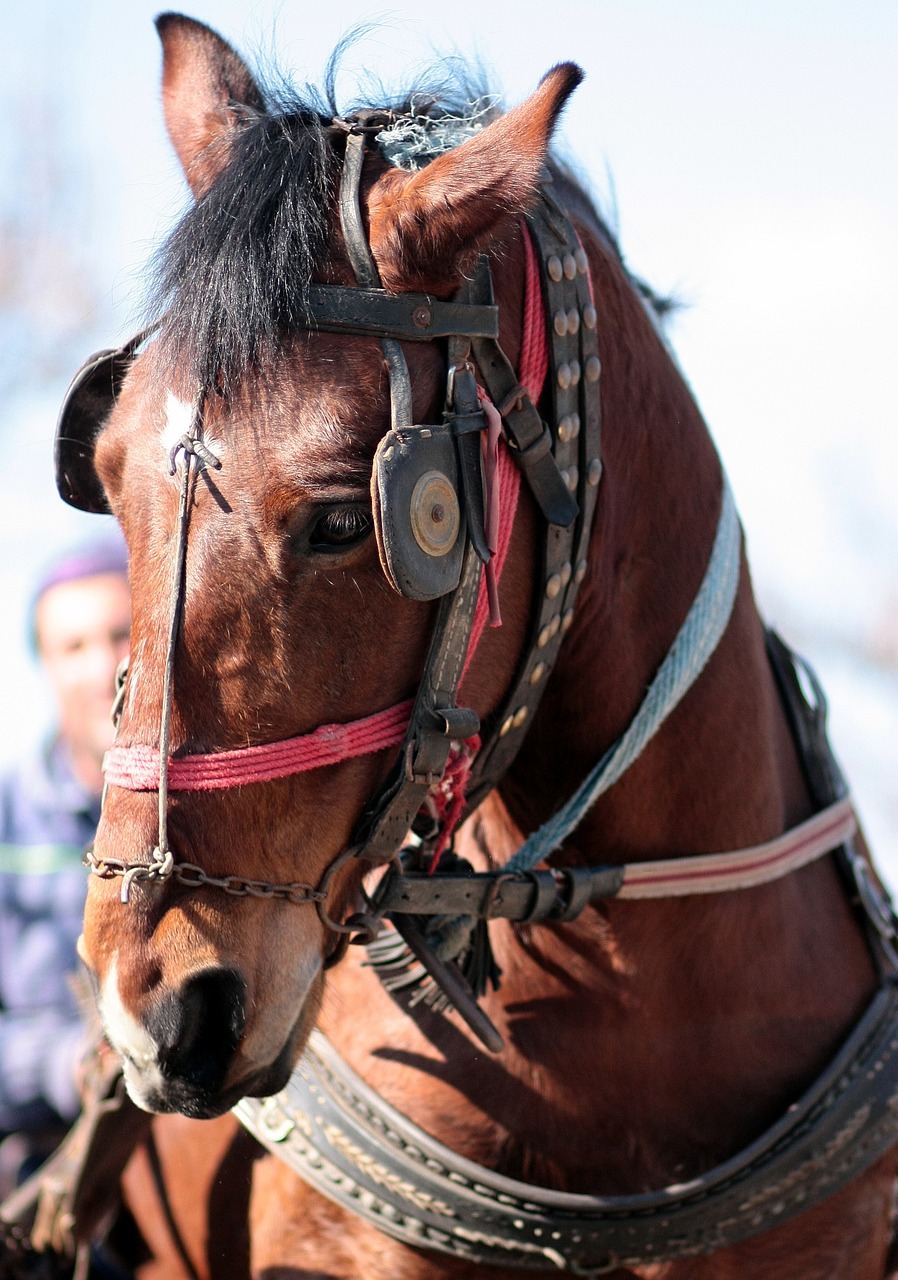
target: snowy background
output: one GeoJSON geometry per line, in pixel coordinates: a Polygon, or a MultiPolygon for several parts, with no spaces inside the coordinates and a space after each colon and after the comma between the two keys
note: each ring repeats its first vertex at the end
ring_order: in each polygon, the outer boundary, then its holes
{"type": "MultiPolygon", "coordinates": [[[[833,735],[882,866],[898,886],[898,412],[896,408],[898,261],[898,4],[891,0],[579,0],[455,0],[445,19],[406,3],[378,8],[351,0],[323,8],[289,0],[197,0],[188,12],[214,26],[243,52],[276,59],[299,80],[319,83],[328,54],[346,29],[363,20],[379,24],[347,55],[339,89],[345,101],[368,72],[398,87],[438,53],[480,58],[509,105],[526,96],[552,62],[574,58],[588,73],[564,117],[563,141],[596,193],[634,271],[686,304],[670,327],[673,342],[728,468],[747,532],[758,593],[767,616],[814,662],[830,696],[833,735]]],[[[0,553],[0,652],[4,665],[0,726],[0,760],[9,757],[48,723],[45,693],[24,641],[28,592],[37,569],[60,544],[96,533],[98,520],[67,509],[54,494],[51,453],[55,415],[68,378],[87,353],[130,335],[141,298],[142,265],[186,202],[185,189],[165,138],[158,101],[159,49],[151,21],[159,6],[136,0],[33,0],[27,5],[4,4],[0,18],[0,553]]]]}

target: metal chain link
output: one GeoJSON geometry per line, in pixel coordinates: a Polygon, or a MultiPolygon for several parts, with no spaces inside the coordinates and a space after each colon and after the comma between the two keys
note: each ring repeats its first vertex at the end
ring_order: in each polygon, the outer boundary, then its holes
{"type": "MultiPolygon", "coordinates": [[[[190,888],[213,887],[233,896],[247,896],[262,899],[283,899],[295,904],[324,902],[327,894],[304,882],[294,882],[278,884],[253,879],[238,875],[214,876],[209,874],[196,864],[185,862],[172,862],[171,869],[166,878],[174,878],[190,888]]],[[[119,859],[97,857],[92,847],[87,848],[84,859],[92,874],[104,879],[126,877],[135,870],[143,873],[140,878],[147,878],[146,863],[131,864],[119,859]]]]}

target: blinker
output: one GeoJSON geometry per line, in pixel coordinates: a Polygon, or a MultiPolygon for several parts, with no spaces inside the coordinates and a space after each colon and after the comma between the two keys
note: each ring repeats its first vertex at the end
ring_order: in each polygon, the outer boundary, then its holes
{"type": "Polygon", "coordinates": [[[391,585],[406,598],[425,601],[437,599],[455,590],[460,579],[465,547],[465,515],[460,502],[457,450],[450,425],[445,424],[431,427],[412,426],[388,432],[379,445],[375,455],[371,485],[375,532],[382,566],[391,585]]]}
{"type": "Polygon", "coordinates": [[[88,358],[76,373],[64,397],[57,421],[54,449],[56,483],[59,494],[69,505],[90,513],[109,514],[110,510],[103,487],[95,470],[94,453],[97,437],[114,405],[139,345],[147,335],[142,332],[120,347],[99,351],[88,358]]]}

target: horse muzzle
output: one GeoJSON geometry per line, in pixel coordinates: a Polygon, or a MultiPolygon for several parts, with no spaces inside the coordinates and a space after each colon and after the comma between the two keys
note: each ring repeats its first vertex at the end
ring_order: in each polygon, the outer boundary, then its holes
{"type": "Polygon", "coordinates": [[[229,1085],[246,1023],[246,989],[242,978],[230,968],[207,968],[186,977],[178,991],[167,991],[149,1004],[138,1017],[126,1009],[118,989],[116,966],[112,966],[98,997],[100,1015],[109,1040],[122,1059],[126,1085],[133,1101],[144,1110],[155,1112],[180,1112],[194,1118],[210,1118],[224,1112],[247,1090],[229,1085]]]}

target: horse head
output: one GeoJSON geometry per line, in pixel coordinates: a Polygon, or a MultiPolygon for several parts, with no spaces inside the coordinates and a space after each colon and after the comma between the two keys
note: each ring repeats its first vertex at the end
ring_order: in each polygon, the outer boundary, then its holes
{"type": "MultiPolygon", "coordinates": [[[[295,739],[319,744],[324,726],[353,725],[410,702],[418,689],[439,602],[426,591],[397,591],[371,491],[375,455],[396,414],[392,375],[379,340],[309,323],[316,287],[364,284],[340,199],[351,138],[374,133],[367,120],[338,121],[300,104],[272,108],[245,64],[223,40],[199,23],[169,13],[158,21],[164,52],[163,97],[167,127],[195,200],[160,259],[160,326],[120,371],[114,406],[95,443],[97,491],[125,529],[131,564],[134,630],[116,749],[131,764],[144,756],[155,758],[155,782],[127,787],[111,775],[93,854],[95,868],[122,872],[91,877],[81,954],[96,977],[102,1024],[123,1061],[130,1095],[145,1109],[212,1117],[247,1095],[269,1095],[282,1087],[316,1018],[334,931],[357,900],[366,864],[348,856],[371,798],[388,777],[396,755],[381,744],[315,757],[315,767],[256,783],[244,772],[216,787],[201,777],[195,790],[177,786],[176,767],[295,739]],[[160,780],[159,754],[172,762],[170,795],[160,780]]],[[[554,124],[581,73],[569,63],[552,69],[531,97],[421,168],[396,168],[371,144],[362,154],[356,198],[374,282],[390,295],[423,294],[437,302],[455,297],[486,249],[499,261],[520,251],[519,215],[533,199],[554,124]]],[[[488,633],[465,690],[480,717],[492,711],[514,668],[528,606],[529,574],[514,572],[528,528],[525,511],[503,583],[504,634],[488,633]]],[[[446,398],[446,356],[436,343],[403,343],[415,423],[441,423],[446,398]]],[[[504,347],[514,361],[520,343],[520,273],[505,271],[497,281],[504,347]]],[[[425,514],[438,524],[447,516],[440,501],[425,514]]]]}

